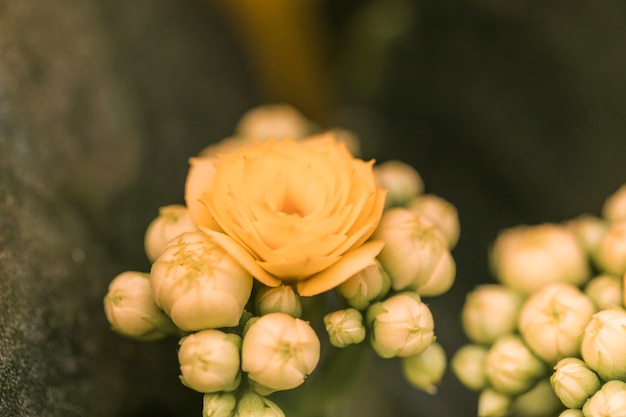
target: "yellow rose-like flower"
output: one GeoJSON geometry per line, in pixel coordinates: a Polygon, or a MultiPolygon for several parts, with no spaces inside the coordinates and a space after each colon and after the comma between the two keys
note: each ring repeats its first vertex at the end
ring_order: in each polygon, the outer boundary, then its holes
{"type": "Polygon", "coordinates": [[[257,279],[268,286],[295,283],[300,295],[311,296],[332,289],[356,273],[372,264],[383,246],[383,242],[367,241],[379,223],[385,200],[385,191],[376,186],[372,170],[373,161],[367,162],[354,158],[343,144],[335,140],[331,133],[297,142],[291,140],[258,142],[234,152],[222,154],[215,157],[193,158],[187,180],[185,198],[188,209],[196,224],[236,259],[257,279]]]}

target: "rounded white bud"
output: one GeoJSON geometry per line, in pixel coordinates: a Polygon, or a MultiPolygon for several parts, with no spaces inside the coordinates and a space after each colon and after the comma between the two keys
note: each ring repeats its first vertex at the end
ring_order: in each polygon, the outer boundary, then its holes
{"type": "Polygon", "coordinates": [[[593,315],[591,320],[585,328],[583,335],[581,349],[582,358],[592,370],[594,370],[603,380],[616,379],[626,379],[626,355],[624,355],[624,346],[626,346],[626,311],[620,308],[612,308],[597,312],[593,315]]]}
{"type": "Polygon", "coordinates": [[[140,340],[156,340],[177,332],[176,328],[169,318],[153,301],[150,288],[149,274],[132,271],[127,271],[116,276],[109,285],[107,294],[104,298],[104,307],[106,316],[111,326],[112,330],[124,336],[140,340]]]}
{"type": "Polygon", "coordinates": [[[448,243],[449,248],[454,248],[458,241],[460,233],[460,221],[456,207],[446,200],[434,194],[422,194],[410,200],[407,206],[410,209],[418,211],[427,215],[429,219],[435,223],[440,228],[448,243]]]}
{"type": "Polygon", "coordinates": [[[248,391],[242,395],[238,402],[235,413],[233,417],[285,417],[284,412],[279,407],[279,406],[267,398],[252,391],[248,391]]]}
{"type": "Polygon", "coordinates": [[[337,287],[337,291],[347,302],[350,306],[359,310],[364,310],[374,301],[386,295],[390,288],[391,282],[389,275],[384,270],[379,262],[376,259],[375,264],[369,266],[352,276],[337,287]]]}
{"type": "Polygon", "coordinates": [[[556,395],[565,406],[569,408],[581,408],[587,399],[593,395],[601,387],[601,382],[597,374],[590,369],[584,361],[574,357],[569,357],[559,361],[554,368],[554,371],[550,379],[551,384],[556,395]]]}
{"type": "Polygon", "coordinates": [[[196,225],[193,221],[186,207],[182,205],[170,205],[159,208],[159,215],[149,225],[145,234],[144,243],[146,254],[150,262],[154,262],[158,257],[165,245],[173,239],[183,233],[195,231],[198,229],[196,225]]]}
{"type": "Polygon", "coordinates": [[[602,216],[607,220],[611,222],[616,222],[626,220],[626,184],[624,184],[615,192],[606,199],[603,205],[602,210],[602,216]]]}
{"type": "Polygon", "coordinates": [[[466,299],[462,308],[461,317],[463,328],[468,338],[474,342],[488,344],[492,343],[501,336],[512,333],[517,329],[518,317],[524,298],[519,292],[509,287],[499,284],[484,284],[478,286],[466,295],[466,299]]]}
{"type": "Polygon", "coordinates": [[[202,232],[189,232],[181,235],[168,243],[151,269],[150,278],[152,294],[155,301],[171,318],[176,325],[183,330],[190,331],[211,328],[232,327],[238,325],[245,306],[251,294],[253,277],[236,260],[219,246],[213,242],[209,236],[202,232]]]}
{"type": "Polygon", "coordinates": [[[263,315],[276,312],[280,312],[288,314],[294,317],[300,317],[302,313],[302,304],[299,296],[294,290],[292,286],[281,285],[276,287],[270,287],[264,286],[260,288],[256,295],[255,302],[257,312],[259,315],[263,315]]]}
{"type": "Polygon", "coordinates": [[[367,322],[371,328],[370,342],[374,350],[380,357],[387,358],[398,356],[403,357],[416,355],[424,351],[434,340],[434,322],[432,314],[427,305],[422,302],[418,294],[410,292],[403,292],[371,305],[367,311],[367,322]]]}
{"type": "Polygon", "coordinates": [[[461,383],[468,388],[475,391],[485,388],[487,384],[487,379],[485,367],[485,361],[487,356],[488,348],[482,345],[476,344],[467,344],[459,349],[452,358],[451,363],[452,370],[461,383]]]}
{"type": "Polygon", "coordinates": [[[306,378],[317,366],[320,356],[320,342],[315,332],[307,322],[284,313],[270,313],[252,321],[244,335],[242,350],[242,369],[249,374],[249,378],[268,388],[276,390],[285,390],[292,389],[302,384],[306,378]]]}
{"type": "Polygon", "coordinates": [[[434,342],[420,354],[401,358],[403,373],[407,381],[415,387],[433,395],[437,392],[437,384],[439,384],[446,370],[447,362],[445,351],[440,344],[434,342]]]}
{"type": "Polygon", "coordinates": [[[509,415],[512,403],[512,399],[509,395],[501,393],[490,388],[485,388],[480,393],[478,399],[478,417],[504,417],[509,415]]]}
{"type": "Polygon", "coordinates": [[[584,417],[619,417],[626,416],[626,383],[619,380],[612,380],[605,383],[584,405],[582,409],[584,417]]]}
{"type": "Polygon", "coordinates": [[[519,321],[519,331],[528,346],[532,349],[534,353],[548,363],[553,364],[565,357],[578,355],[580,350],[580,342],[583,331],[596,309],[592,301],[575,286],[563,283],[553,283],[545,286],[530,296],[526,301],[521,309],[519,321]]]}
{"type": "Polygon", "coordinates": [[[588,215],[582,215],[565,223],[565,225],[577,238],[581,246],[585,249],[587,253],[591,254],[595,253],[600,242],[606,232],[608,225],[606,221],[594,216],[588,215]]]}
{"type": "Polygon", "coordinates": [[[210,329],[188,335],[181,340],[178,355],[181,373],[181,380],[185,386],[200,392],[209,393],[224,391],[233,391],[238,387],[241,379],[240,366],[240,353],[241,339],[239,335],[223,332],[218,330],[210,329]]]}
{"type": "Polygon", "coordinates": [[[564,226],[553,224],[544,224],[533,226],[520,226],[508,229],[500,233],[496,239],[490,252],[490,261],[494,275],[499,281],[526,294],[530,294],[544,285],[554,282],[563,282],[578,286],[582,284],[589,278],[590,270],[585,252],[572,232],[564,226]]]}
{"type": "Polygon", "coordinates": [[[249,110],[240,118],[235,128],[236,135],[239,136],[258,140],[277,139],[283,139],[287,137],[294,139],[298,139],[307,135],[311,129],[310,121],[297,110],[293,107],[285,104],[268,104],[270,105],[259,106],[249,110]]]}
{"type": "Polygon", "coordinates": [[[607,273],[622,276],[626,271],[626,220],[611,224],[602,239],[595,254],[595,259],[601,271],[607,273]]]}
{"type": "Polygon", "coordinates": [[[500,338],[492,345],[487,354],[485,362],[486,375],[491,385],[495,390],[510,395],[518,395],[528,391],[540,378],[546,374],[546,369],[542,361],[534,355],[519,336],[515,335],[507,335],[500,338]]]}
{"type": "Polygon", "coordinates": [[[422,179],[418,172],[411,166],[403,162],[396,160],[391,160],[374,166],[374,177],[377,185],[381,188],[388,190],[385,207],[389,207],[400,206],[405,204],[412,198],[422,193],[424,188],[422,179]]]}
{"type": "Polygon", "coordinates": [[[599,310],[601,310],[622,305],[623,299],[623,279],[616,276],[605,274],[601,274],[591,279],[585,287],[584,292],[594,303],[599,310]]]}
{"type": "Polygon", "coordinates": [[[329,336],[330,343],[335,347],[342,348],[353,344],[357,344],[361,342],[365,339],[366,332],[363,323],[363,316],[358,310],[351,308],[339,310],[329,313],[324,316],[324,322],[326,330],[329,336]]]}
{"type": "Polygon", "coordinates": [[[215,393],[206,393],[203,397],[203,410],[202,417],[232,417],[236,406],[237,401],[234,394],[226,392],[219,392],[215,393]]]}

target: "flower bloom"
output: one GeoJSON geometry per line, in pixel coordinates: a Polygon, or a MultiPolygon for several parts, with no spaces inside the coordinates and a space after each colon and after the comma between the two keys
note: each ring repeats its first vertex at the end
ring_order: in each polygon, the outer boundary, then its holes
{"type": "Polygon", "coordinates": [[[297,142],[291,140],[258,142],[237,152],[225,153],[213,157],[193,158],[186,184],[185,199],[192,218],[198,225],[239,262],[257,279],[267,286],[277,286],[282,283],[295,284],[300,295],[311,296],[332,289],[359,271],[372,264],[383,246],[383,242],[367,241],[379,223],[385,201],[385,191],[376,186],[372,170],[373,161],[367,162],[354,158],[342,143],[337,142],[330,133],[297,142]]]}

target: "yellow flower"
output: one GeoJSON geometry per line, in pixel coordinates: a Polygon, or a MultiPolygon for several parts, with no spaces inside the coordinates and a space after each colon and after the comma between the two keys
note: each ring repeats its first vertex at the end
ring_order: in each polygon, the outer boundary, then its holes
{"type": "Polygon", "coordinates": [[[292,140],[258,142],[236,151],[215,156],[191,159],[191,168],[187,179],[185,197],[188,209],[196,224],[244,266],[253,276],[266,285],[295,284],[300,295],[311,296],[332,289],[356,273],[372,264],[383,246],[383,242],[373,241],[367,242],[380,221],[385,200],[385,191],[376,186],[372,170],[373,161],[367,162],[354,158],[343,144],[335,140],[331,133],[296,142],[292,140]]]}

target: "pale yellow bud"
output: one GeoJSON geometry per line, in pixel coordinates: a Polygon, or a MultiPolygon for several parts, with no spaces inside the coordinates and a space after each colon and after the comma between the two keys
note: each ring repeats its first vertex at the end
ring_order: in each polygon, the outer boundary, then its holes
{"type": "Polygon", "coordinates": [[[357,309],[349,308],[328,313],[324,317],[324,322],[329,338],[331,344],[336,347],[341,348],[354,344],[358,344],[364,340],[366,333],[363,323],[363,318],[361,313],[357,309]]]}
{"type": "Polygon", "coordinates": [[[410,209],[418,211],[423,213],[439,227],[448,242],[449,248],[453,248],[458,241],[460,233],[460,223],[458,213],[456,207],[446,200],[433,194],[422,194],[410,200],[407,206],[410,209]]]}
{"type": "Polygon", "coordinates": [[[167,316],[153,301],[150,288],[149,274],[139,272],[129,271],[120,274],[113,279],[109,285],[107,294],[104,298],[104,306],[106,317],[114,331],[125,336],[140,340],[156,340],[175,333],[177,329],[167,316]]]}
{"type": "Polygon", "coordinates": [[[585,417],[581,409],[566,409],[559,414],[558,417],[585,417]]]}
{"type": "Polygon", "coordinates": [[[547,377],[540,380],[537,384],[528,391],[516,397],[513,401],[511,409],[513,415],[528,417],[544,417],[553,416],[562,408],[562,404],[556,396],[547,377]]]}
{"type": "Polygon", "coordinates": [[[386,295],[389,290],[391,282],[389,276],[384,270],[377,260],[374,264],[369,266],[362,270],[345,281],[336,288],[338,292],[348,303],[351,307],[362,310],[368,307],[370,303],[386,295]]]}
{"type": "Polygon", "coordinates": [[[286,137],[293,139],[301,138],[310,133],[312,127],[311,122],[292,106],[281,104],[271,104],[254,108],[248,111],[241,117],[236,126],[235,131],[238,136],[260,140],[266,140],[271,138],[278,139],[282,139],[286,137]]]}
{"type": "Polygon", "coordinates": [[[403,357],[416,355],[424,351],[434,340],[434,322],[432,314],[427,305],[423,303],[417,293],[405,292],[393,296],[385,300],[371,305],[367,312],[367,321],[371,329],[371,335],[370,342],[374,350],[380,357],[387,358],[398,356],[403,357]]]}
{"type": "Polygon", "coordinates": [[[440,344],[434,342],[422,352],[420,354],[406,357],[401,360],[403,373],[408,382],[415,387],[424,391],[430,394],[435,394],[437,391],[437,386],[440,382],[446,370],[446,356],[445,352],[440,344]]]}
{"type": "Polygon", "coordinates": [[[583,248],[590,254],[595,253],[600,242],[606,232],[608,225],[606,221],[594,216],[588,215],[583,215],[569,221],[565,225],[576,237],[583,248]]]}
{"type": "Polygon", "coordinates": [[[285,390],[292,389],[302,384],[306,378],[316,368],[320,355],[320,342],[315,332],[308,323],[284,313],[270,313],[255,320],[248,326],[244,336],[242,350],[242,369],[249,374],[249,378],[266,387],[276,390],[285,390]]]}
{"type": "Polygon", "coordinates": [[[626,356],[623,349],[626,345],[626,311],[620,308],[612,308],[597,312],[593,315],[591,320],[586,327],[583,334],[581,349],[582,358],[592,370],[594,370],[603,380],[614,379],[626,379],[626,356]]]}
{"type": "Polygon", "coordinates": [[[147,228],[144,240],[145,251],[150,262],[154,262],[158,257],[165,245],[173,239],[183,233],[197,230],[197,227],[191,218],[185,206],[179,205],[168,205],[160,208],[158,217],[153,220],[147,228]]]}
{"type": "Polygon", "coordinates": [[[275,403],[263,396],[251,391],[247,391],[239,400],[235,413],[232,417],[285,417],[284,413],[275,403]]]}
{"type": "Polygon", "coordinates": [[[598,376],[587,366],[585,362],[577,358],[571,357],[560,360],[554,368],[554,372],[550,378],[550,381],[556,395],[565,406],[569,408],[581,408],[587,399],[593,395],[601,387],[601,382],[598,376]]]}
{"type": "Polygon", "coordinates": [[[258,315],[263,315],[276,312],[282,312],[290,315],[294,317],[300,317],[302,312],[302,304],[299,296],[294,290],[292,286],[281,285],[277,287],[263,287],[258,290],[256,297],[256,307],[258,315]]]}
{"type": "Polygon", "coordinates": [[[534,353],[548,363],[553,364],[565,357],[579,355],[581,335],[596,309],[592,301],[576,287],[563,283],[553,283],[545,286],[529,297],[524,304],[521,310],[519,322],[519,331],[528,346],[532,349],[534,353]]]}
{"type": "Polygon", "coordinates": [[[528,391],[540,378],[546,374],[546,369],[542,361],[532,353],[532,352],[525,344],[521,338],[515,335],[508,335],[500,338],[492,345],[487,354],[485,362],[486,375],[492,387],[498,391],[510,395],[518,395],[528,391]]]}
{"type": "Polygon", "coordinates": [[[235,397],[232,393],[219,392],[217,393],[206,393],[203,397],[203,412],[202,417],[232,417],[236,406],[237,401],[235,397]]]}
{"type": "Polygon", "coordinates": [[[488,348],[482,345],[474,344],[469,344],[460,348],[454,355],[451,362],[451,367],[454,373],[461,383],[469,389],[477,391],[486,387],[487,383],[487,379],[485,367],[485,361],[487,356],[488,348]]]}
{"type": "Polygon", "coordinates": [[[504,417],[509,415],[512,402],[512,399],[509,395],[498,392],[490,388],[485,388],[480,393],[478,399],[478,417],[504,417]]]}
{"type": "Polygon", "coordinates": [[[171,318],[178,327],[187,331],[236,326],[239,322],[245,306],[250,296],[252,287],[252,276],[223,249],[212,241],[210,237],[202,232],[191,232],[182,234],[168,243],[152,267],[150,275],[152,294],[155,301],[171,318]]]}
{"type": "Polygon", "coordinates": [[[602,239],[598,247],[595,257],[598,266],[602,272],[622,276],[626,271],[626,220],[611,224],[602,239]]]}
{"type": "Polygon", "coordinates": [[[181,373],[181,382],[190,388],[203,393],[210,393],[222,391],[233,391],[238,387],[241,379],[240,366],[240,353],[241,339],[238,335],[225,333],[218,330],[210,329],[191,334],[181,339],[178,354],[181,373]]]}
{"type": "Polygon", "coordinates": [[[498,337],[514,332],[517,328],[519,314],[524,298],[520,293],[509,287],[498,284],[484,284],[477,287],[466,296],[466,300],[463,306],[461,316],[463,327],[468,338],[473,341],[479,343],[492,344],[498,337]]]}
{"type": "Polygon", "coordinates": [[[605,383],[584,405],[582,409],[584,417],[622,417],[626,416],[626,383],[618,380],[612,380],[605,383]]]}
{"type": "Polygon", "coordinates": [[[611,222],[615,222],[622,221],[626,220],[626,184],[621,186],[618,190],[608,197],[605,201],[602,208],[602,216],[607,220],[611,222]]]}
{"type": "Polygon", "coordinates": [[[422,179],[418,172],[411,166],[403,162],[395,160],[391,160],[374,166],[374,175],[376,183],[379,187],[388,190],[386,202],[386,207],[391,207],[404,205],[412,198],[422,193],[424,188],[422,179]]]}
{"type": "Polygon", "coordinates": [[[526,294],[530,294],[544,285],[554,282],[563,282],[578,286],[582,284],[589,278],[590,270],[585,252],[572,232],[564,226],[553,224],[543,224],[534,226],[520,226],[503,231],[498,236],[490,252],[490,260],[494,275],[501,282],[526,294]]]}
{"type": "Polygon", "coordinates": [[[449,251],[447,242],[442,232],[426,215],[416,211],[403,208],[394,208],[386,211],[383,215],[380,223],[372,238],[384,241],[385,245],[378,257],[380,262],[391,278],[391,285],[394,290],[400,290],[410,288],[425,296],[435,296],[443,293],[451,287],[456,273],[454,261],[449,251]]]}
{"type": "Polygon", "coordinates": [[[623,299],[623,278],[606,274],[601,274],[591,279],[585,287],[584,292],[594,303],[599,310],[622,305],[623,299]]]}

